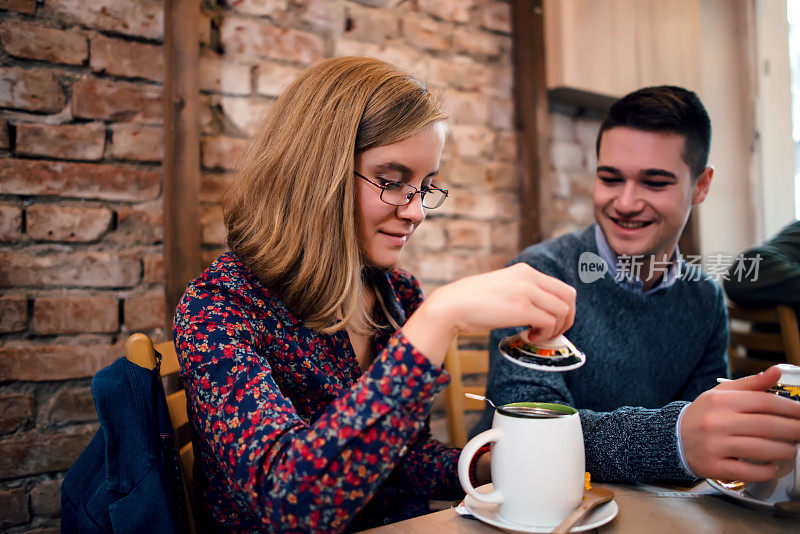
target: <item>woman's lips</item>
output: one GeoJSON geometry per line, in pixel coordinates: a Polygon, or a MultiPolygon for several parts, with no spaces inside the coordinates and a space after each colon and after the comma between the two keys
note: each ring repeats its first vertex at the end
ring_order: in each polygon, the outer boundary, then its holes
{"type": "Polygon", "coordinates": [[[404,246],[407,240],[408,234],[400,233],[391,233],[380,231],[378,233],[382,235],[391,245],[400,247],[404,246]]]}

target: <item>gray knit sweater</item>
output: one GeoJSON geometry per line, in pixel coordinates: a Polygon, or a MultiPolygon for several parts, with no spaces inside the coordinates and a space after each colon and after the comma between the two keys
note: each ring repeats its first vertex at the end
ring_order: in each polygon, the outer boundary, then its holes
{"type": "MultiPolygon", "coordinates": [[[[508,362],[496,348],[502,338],[521,328],[493,330],[490,342],[490,367],[487,396],[497,404],[519,401],[542,401],[563,403],[579,408],[585,441],[587,469],[595,479],[610,481],[644,481],[660,479],[687,479],[689,475],[681,467],[677,451],[676,424],[681,409],[702,392],[716,385],[715,378],[728,376],[726,352],[728,340],[727,316],[721,288],[695,266],[682,265],[685,275],[666,289],[643,296],[621,288],[609,275],[590,283],[582,283],[577,273],[580,254],[586,251],[598,253],[593,227],[533,246],[524,250],[512,263],[522,261],[575,287],[578,292],[575,323],[565,334],[587,357],[586,364],[579,369],[563,373],[533,371],[508,362]]],[[[493,411],[488,408],[471,435],[490,427],[493,411]]]]}

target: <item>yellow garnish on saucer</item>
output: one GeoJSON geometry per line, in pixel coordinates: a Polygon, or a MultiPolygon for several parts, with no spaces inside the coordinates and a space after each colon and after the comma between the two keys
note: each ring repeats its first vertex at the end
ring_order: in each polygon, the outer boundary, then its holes
{"type": "Polygon", "coordinates": [[[585,490],[591,490],[591,477],[589,472],[585,472],[584,482],[584,486],[585,490]]]}

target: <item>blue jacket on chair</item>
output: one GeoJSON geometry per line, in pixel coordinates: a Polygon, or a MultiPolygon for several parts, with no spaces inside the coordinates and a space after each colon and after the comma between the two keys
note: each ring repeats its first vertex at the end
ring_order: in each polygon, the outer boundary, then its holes
{"type": "Polygon", "coordinates": [[[188,521],[173,430],[158,373],[132,363],[123,357],[97,373],[90,384],[101,427],[90,443],[66,475],[61,488],[61,533],[177,533],[188,532],[188,521]]]}

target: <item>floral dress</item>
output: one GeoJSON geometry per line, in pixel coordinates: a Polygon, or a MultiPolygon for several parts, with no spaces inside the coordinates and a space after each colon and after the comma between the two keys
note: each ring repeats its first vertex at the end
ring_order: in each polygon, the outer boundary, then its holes
{"type": "MultiPolygon", "coordinates": [[[[459,451],[430,438],[428,415],[435,395],[449,383],[448,375],[417,351],[398,329],[382,329],[373,339],[374,363],[362,373],[345,331],[324,335],[306,326],[270,288],[261,283],[233,252],[223,254],[198,278],[190,283],[175,312],[174,331],[194,438],[197,482],[205,509],[221,530],[240,532],[336,532],[357,530],[427,513],[429,499],[456,499],[462,496],[456,469],[459,451]]],[[[410,315],[421,302],[422,294],[415,278],[401,270],[376,275],[388,314],[410,315]]],[[[389,321],[379,305],[373,315],[380,325],[389,321]]]]}

